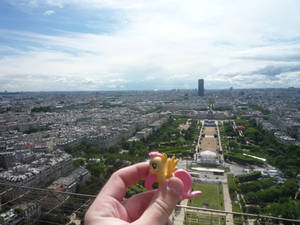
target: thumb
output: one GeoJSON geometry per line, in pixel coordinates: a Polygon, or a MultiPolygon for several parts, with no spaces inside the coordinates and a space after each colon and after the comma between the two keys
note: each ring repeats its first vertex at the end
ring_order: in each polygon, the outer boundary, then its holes
{"type": "Polygon", "coordinates": [[[155,224],[156,225],[164,225],[168,223],[168,219],[172,212],[175,208],[177,203],[182,199],[183,186],[183,182],[177,178],[173,177],[167,180],[166,180],[162,187],[158,189],[158,190],[149,206],[145,211],[142,216],[138,219],[136,224],[151,225],[155,224]]]}

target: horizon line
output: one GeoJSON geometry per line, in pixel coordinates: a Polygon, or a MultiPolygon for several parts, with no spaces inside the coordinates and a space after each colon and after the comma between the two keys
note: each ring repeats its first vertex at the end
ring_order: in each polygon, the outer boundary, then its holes
{"type": "MultiPolygon", "coordinates": [[[[167,91],[189,91],[198,90],[197,88],[189,89],[174,88],[172,89],[146,89],[140,90],[136,89],[120,90],[67,90],[63,91],[59,90],[39,91],[0,91],[0,94],[5,94],[24,93],[45,93],[62,92],[66,93],[75,92],[129,92],[133,91],[137,92],[148,91],[146,92],[154,91],[152,92],[167,91]]],[[[228,88],[204,88],[204,90],[211,91],[231,90],[255,90],[274,89],[300,89],[300,87],[276,87],[272,88],[268,87],[262,88],[264,87],[258,88],[235,88],[232,87],[228,88]]]]}

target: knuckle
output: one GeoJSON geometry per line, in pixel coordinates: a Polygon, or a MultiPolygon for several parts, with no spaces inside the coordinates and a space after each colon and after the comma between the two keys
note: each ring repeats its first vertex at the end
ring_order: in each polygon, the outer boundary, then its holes
{"type": "Polygon", "coordinates": [[[160,211],[168,217],[172,212],[167,203],[164,201],[160,199],[156,199],[154,203],[155,205],[159,210],[160,211]]]}

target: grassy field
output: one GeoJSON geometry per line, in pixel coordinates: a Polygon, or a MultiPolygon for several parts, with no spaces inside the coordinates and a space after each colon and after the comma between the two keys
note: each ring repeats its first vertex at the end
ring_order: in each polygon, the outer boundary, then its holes
{"type": "Polygon", "coordinates": [[[203,194],[194,198],[190,200],[189,199],[188,205],[190,206],[201,207],[205,207],[213,209],[224,210],[223,193],[222,186],[221,184],[211,183],[200,183],[194,182],[193,185],[193,190],[200,190],[204,193],[203,194]]]}

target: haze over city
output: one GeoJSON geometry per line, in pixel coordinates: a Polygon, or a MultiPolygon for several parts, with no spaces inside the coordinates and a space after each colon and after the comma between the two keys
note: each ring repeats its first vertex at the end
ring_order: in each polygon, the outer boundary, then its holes
{"type": "Polygon", "coordinates": [[[300,13],[300,2],[295,0],[263,1],[157,1],[141,1],[133,0],[123,1],[71,0],[67,1],[53,0],[5,0],[0,2],[0,91],[39,91],[114,90],[197,89],[197,78],[205,78],[205,89],[238,88],[274,88],[300,86],[300,13]]]}

